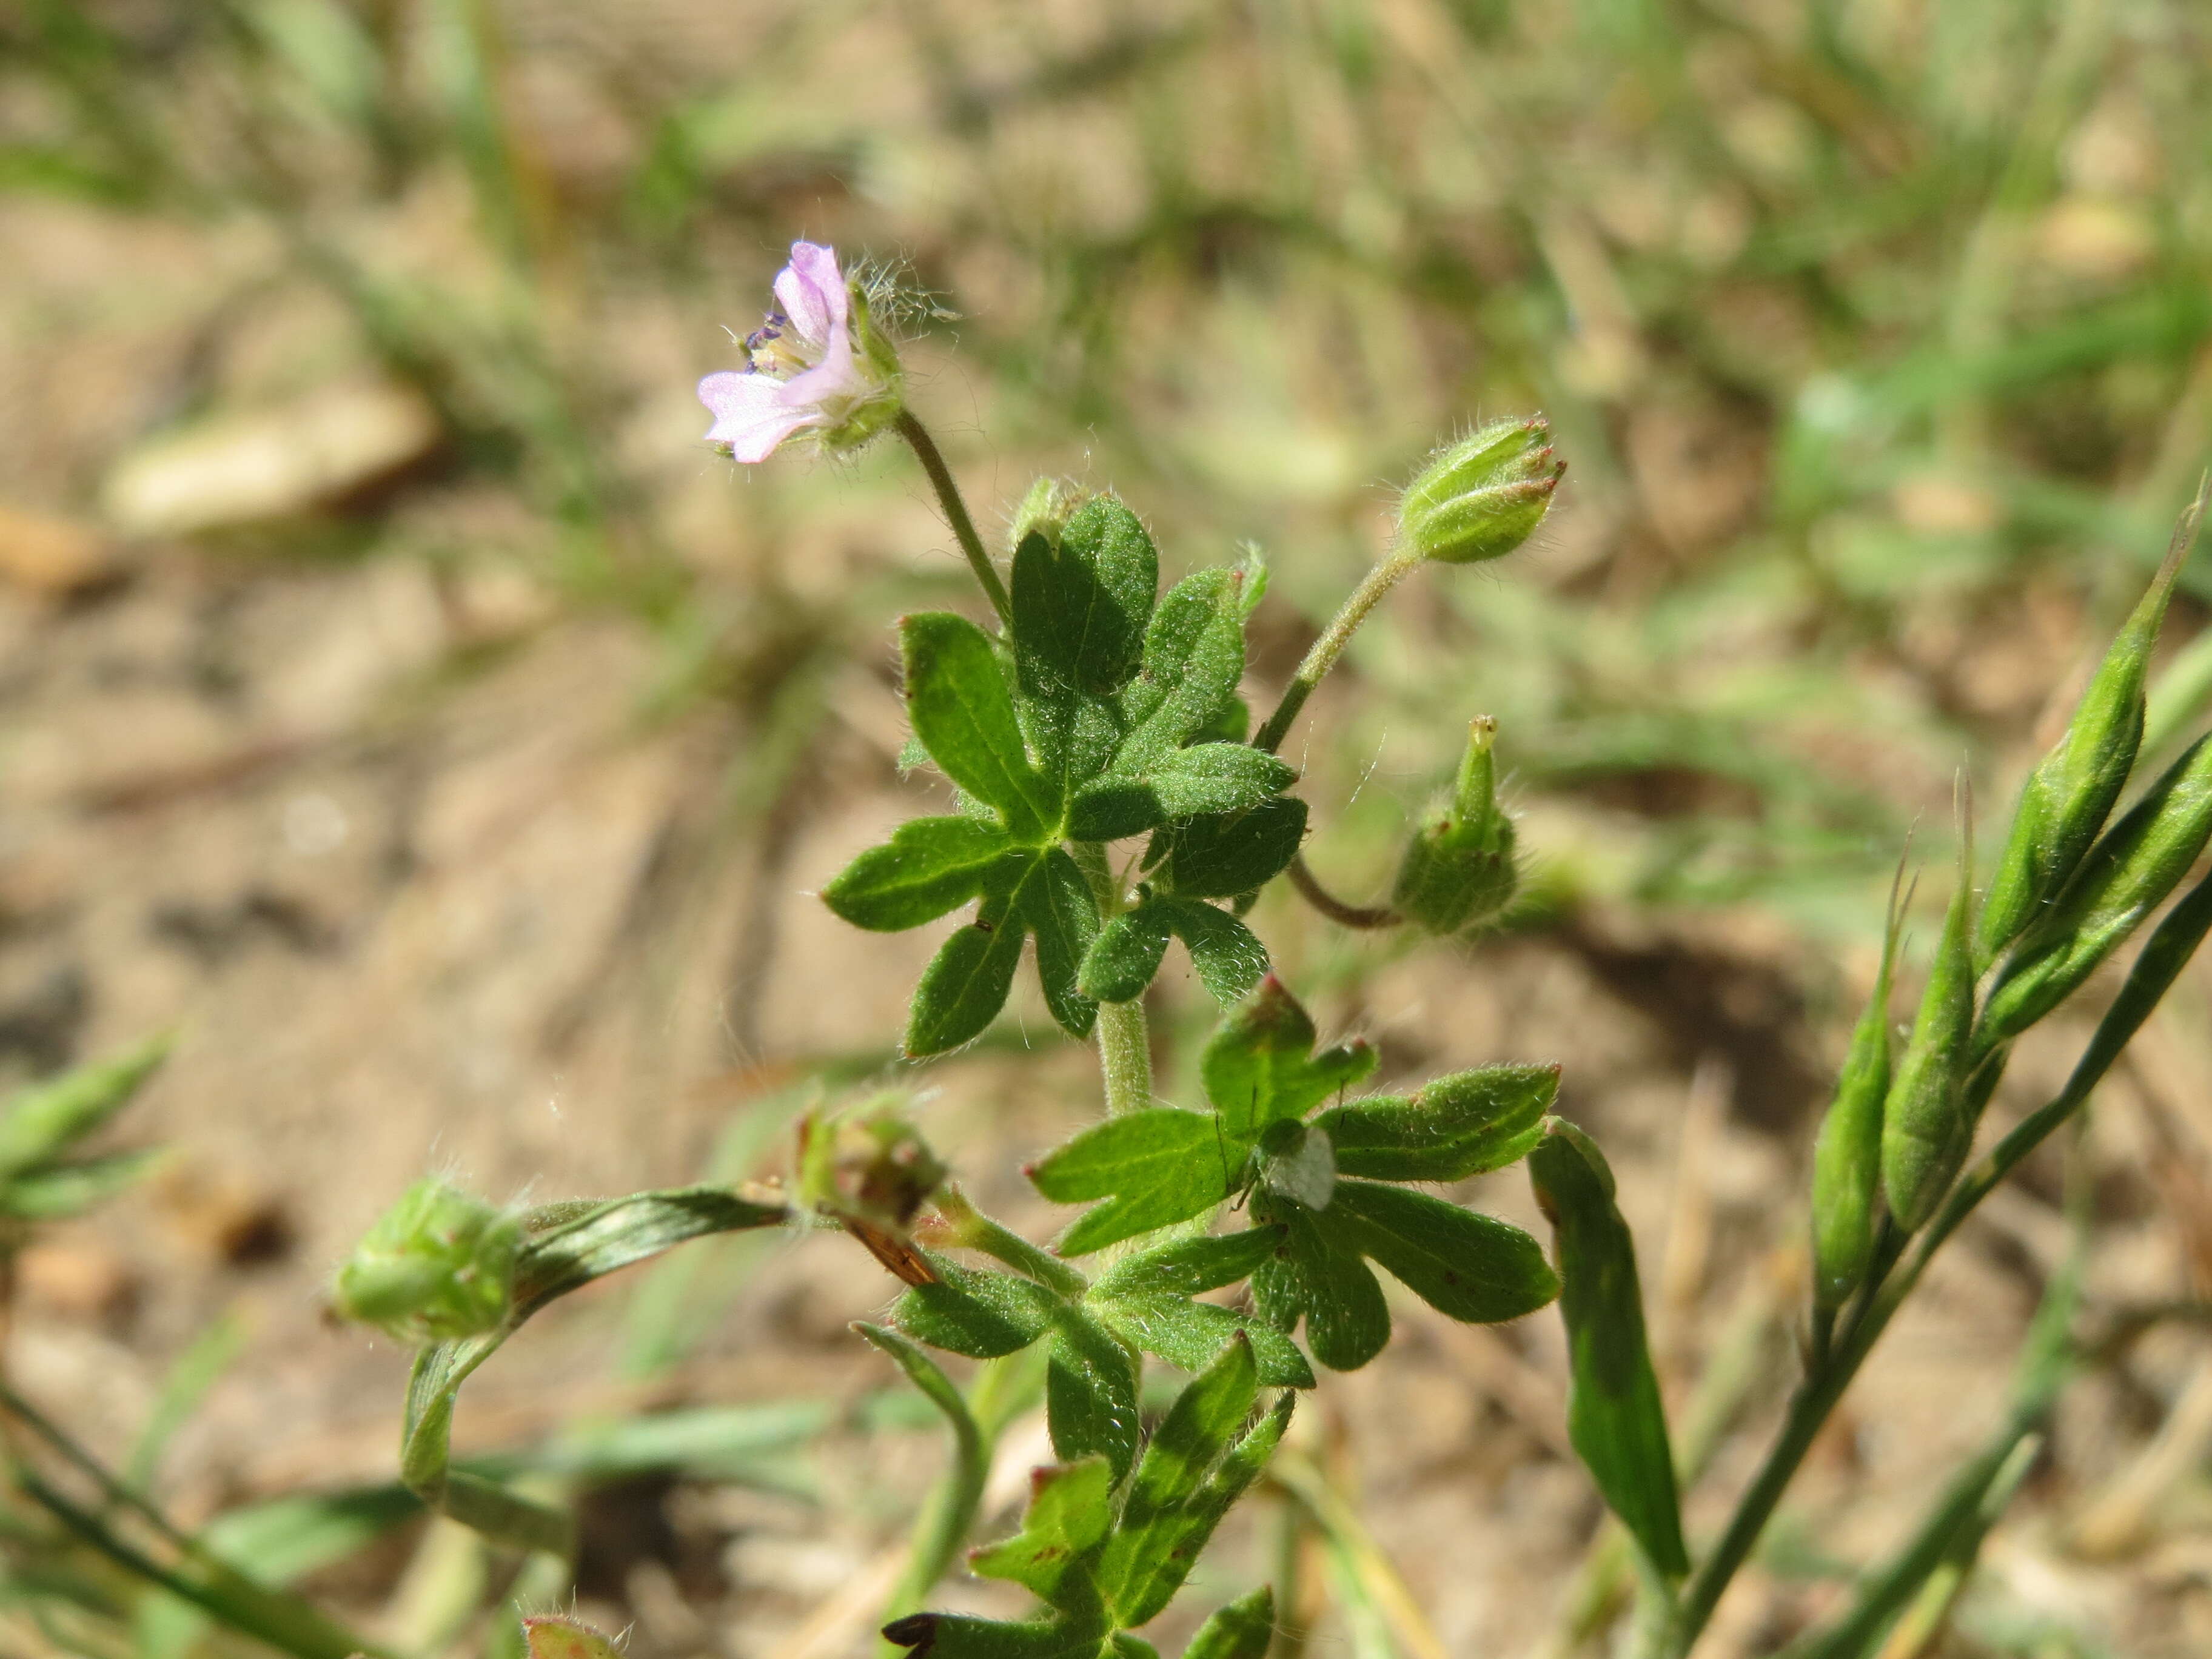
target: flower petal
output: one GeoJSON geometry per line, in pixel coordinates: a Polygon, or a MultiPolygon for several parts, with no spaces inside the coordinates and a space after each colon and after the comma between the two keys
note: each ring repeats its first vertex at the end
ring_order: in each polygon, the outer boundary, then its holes
{"type": "Polygon", "coordinates": [[[795,429],[820,422],[821,414],[806,402],[788,397],[792,385],[760,374],[725,371],[708,375],[698,385],[698,397],[716,417],[704,441],[726,447],[734,459],[748,463],[762,462],[795,429]]]}
{"type": "Polygon", "coordinates": [[[775,280],[774,289],[778,302],[803,343],[818,350],[845,332],[848,318],[848,302],[844,279],[833,247],[801,241],[793,244],[789,263],[775,280]]]}
{"type": "Polygon", "coordinates": [[[858,366],[848,330],[841,326],[829,337],[821,362],[784,383],[783,392],[787,400],[818,410],[830,400],[860,397],[869,390],[869,382],[858,366]]]}

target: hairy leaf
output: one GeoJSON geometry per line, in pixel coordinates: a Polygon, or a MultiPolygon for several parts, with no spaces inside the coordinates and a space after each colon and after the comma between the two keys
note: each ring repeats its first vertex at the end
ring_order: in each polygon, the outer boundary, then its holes
{"type": "Polygon", "coordinates": [[[1069,517],[1056,545],[1043,534],[1029,534],[1015,551],[1011,592],[1015,651],[1024,677],[1101,696],[1118,690],[1135,670],[1154,605],[1158,580],[1158,556],[1152,540],[1134,513],[1110,494],[1087,501],[1069,517]]]}
{"type": "Polygon", "coordinates": [[[986,892],[1012,847],[1008,836],[997,825],[963,817],[927,817],[902,823],[886,845],[862,853],[822,890],[823,900],[835,914],[854,926],[873,931],[902,931],[927,922],[986,892]]]}
{"type": "Polygon", "coordinates": [[[975,1358],[991,1358],[1013,1352],[1040,1339],[1051,1327],[1055,1310],[1053,1294],[1030,1281],[1004,1273],[973,1271],[933,1255],[927,1257],[939,1282],[910,1286],[894,1304],[890,1318],[902,1332],[929,1346],[975,1358]]]}
{"type": "Polygon", "coordinates": [[[1425,1085],[1411,1097],[1375,1097],[1328,1109],[1315,1121],[1332,1139],[1338,1170],[1345,1175],[1399,1182],[1455,1181],[1506,1166],[1526,1155],[1540,1136],[1542,1120],[1556,1099],[1560,1067],[1555,1065],[1500,1065],[1446,1075],[1425,1085]]]}
{"type": "Polygon", "coordinates": [[[1279,981],[1270,977],[1224,1022],[1205,1049],[1200,1067],[1205,1088],[1231,1138],[1250,1146],[1267,1124],[1279,1120],[1301,1118],[1330,1095],[1358,1082],[1372,1070],[1376,1058],[1371,1046],[1361,1041],[1315,1053],[1316,1030],[1306,1012],[1279,981]]]}
{"type": "Polygon", "coordinates": [[[901,624],[907,705],[915,733],[938,767],[961,788],[1000,811],[1014,837],[1033,844],[1047,838],[1060,815],[1057,792],[1029,761],[1004,671],[988,637],[975,625],[951,613],[926,612],[908,616],[901,624]]]}
{"type": "Polygon", "coordinates": [[[1264,1584],[1254,1591],[1216,1610],[1198,1630],[1184,1650],[1183,1659],[1265,1659],[1275,1636],[1275,1617],[1272,1588],[1264,1584]]]}
{"type": "Polygon", "coordinates": [[[1041,1193],[1055,1202],[1075,1203],[1105,1199],[1073,1224],[1059,1247],[1062,1255],[1079,1255],[1198,1214],[1228,1196],[1243,1164],[1243,1151],[1224,1144],[1213,1116],[1170,1108],[1155,1108],[1128,1114],[1091,1127],[1030,1168],[1028,1173],[1041,1193]]]}
{"type": "Polygon", "coordinates": [[[1174,824],[1156,834],[1146,852],[1146,864],[1157,886],[1182,896],[1230,898],[1255,890],[1286,869],[1297,854],[1309,820],[1307,804],[1295,797],[1279,795],[1245,812],[1198,816],[1174,824]]]}
{"type": "Polygon", "coordinates": [[[1340,1180],[1327,1212],[1328,1224],[1440,1312],[1464,1322],[1494,1322],[1517,1318],[1542,1307],[1559,1293],[1559,1283],[1534,1239],[1510,1224],[1418,1192],[1364,1181],[1340,1180]]]}

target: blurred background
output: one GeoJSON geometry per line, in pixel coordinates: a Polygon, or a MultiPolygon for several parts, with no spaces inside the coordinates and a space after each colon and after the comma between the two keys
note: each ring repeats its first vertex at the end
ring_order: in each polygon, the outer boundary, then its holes
{"type": "MultiPolygon", "coordinates": [[[[505,1200],[772,1174],[812,1091],[894,1083],[973,1188],[1039,1237],[1058,1224],[1016,1171],[1095,1109],[1092,1060],[1022,1002],[976,1050],[918,1071],[891,1063],[904,997],[936,938],[844,930],[809,894],[929,792],[900,781],[891,618],[915,605],[976,606],[957,552],[904,452],[739,469],[703,448],[696,379],[732,364],[794,236],[898,271],[914,400],[991,532],[1040,471],[1121,491],[1153,524],[1170,576],[1256,543],[1273,566],[1249,681],[1266,698],[1386,538],[1393,483],[1475,419],[1542,408],[1571,468],[1540,541],[1500,567],[1420,574],[1367,629],[1294,738],[1323,880],[1370,902],[1476,713],[1495,714],[1529,870],[1511,926],[1462,945],[1344,933],[1276,892],[1255,924],[1326,1030],[1373,1036],[1389,1081],[1501,1059],[1565,1060],[1564,1106],[1613,1152],[1688,1462],[1693,1531],[1726,1512],[1792,1371],[1806,1147],[1878,950],[1883,897],[1902,852],[1942,872],[1957,768],[1997,817],[2157,558],[2212,445],[2212,13],[2187,0],[9,0],[0,42],[0,1081],[23,1081],[174,1026],[177,1053],[113,1133],[161,1158],[128,1197],[34,1237],[15,1260],[9,1376],[191,1529],[408,1656],[489,1652],[513,1565],[392,1492],[404,1353],[323,1320],[327,1275],[368,1221],[426,1170],[505,1200]]],[[[2145,1033],[2079,1141],[1984,1207],[1856,1390],[1702,1652],[1765,1655],[1821,1612],[1993,1425],[2024,1323],[2087,1217],[2082,1372],[1949,1622],[1911,1653],[2177,1656],[2212,1651],[2212,981],[2197,971],[2145,1033]]],[[[857,1656],[942,1444],[926,1412],[847,1330],[895,1288],[861,1252],[829,1240],[708,1243],[572,1298],[501,1353],[464,1396],[456,1443],[578,1496],[586,1540],[573,1594],[639,1658],[857,1656]]],[[[1613,1594],[1593,1492],[1565,1452],[1557,1319],[1473,1330],[1407,1304],[1384,1360],[1322,1387],[1299,1432],[1331,1498],[1304,1534],[1313,1652],[1391,1659],[1601,1653],[1613,1594]]],[[[13,1522],[0,1541],[0,1646],[28,1655],[262,1652],[106,1562],[13,1522]]],[[[2203,556],[2171,617],[2151,742],[2170,753],[2212,696],[2203,556]]],[[[1286,1498],[1252,1502],[1185,1596],[1194,1616],[1271,1572],[1286,1498]]],[[[1154,994],[1162,1093],[1186,1100],[1212,1004],[1174,963],[1154,994]]],[[[2083,1033],[2069,1023],[2024,1046],[1996,1113],[2036,1104],[2083,1033]]],[[[1469,1195],[1535,1225],[1512,1171],[1469,1195]]]]}

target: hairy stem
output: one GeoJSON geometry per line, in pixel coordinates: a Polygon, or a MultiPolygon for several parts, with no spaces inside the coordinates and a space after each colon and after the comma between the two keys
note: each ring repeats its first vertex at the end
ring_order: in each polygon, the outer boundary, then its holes
{"type": "MultiPolygon", "coordinates": [[[[1097,1029],[1108,1115],[1117,1116],[1149,1107],[1153,1096],[1147,1017],[1140,997],[1123,1003],[1100,1003],[1097,1029]]],[[[1070,848],[1092,892],[1102,922],[1109,921],[1124,908],[1122,890],[1110,867],[1103,843],[1073,842],[1070,848]]]]}
{"type": "Polygon", "coordinates": [[[1254,746],[1267,753],[1276,752],[1306,700],[1332,667],[1364,618],[1401,578],[1424,561],[1416,556],[1395,551],[1376,563],[1347,599],[1306,654],[1273,712],[1252,741],[1254,746]]]}
{"type": "Polygon", "coordinates": [[[910,410],[902,408],[895,428],[915,453],[935,490],[945,516],[976,578],[983,588],[1002,624],[1011,625],[1010,599],[1005,586],[981,542],[957,484],[933,439],[910,410]]]}

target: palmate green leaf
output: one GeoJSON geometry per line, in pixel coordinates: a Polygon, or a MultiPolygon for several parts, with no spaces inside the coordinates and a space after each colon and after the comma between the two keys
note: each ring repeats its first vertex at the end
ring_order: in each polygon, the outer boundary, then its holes
{"type": "Polygon", "coordinates": [[[1285,870],[1297,853],[1307,827],[1308,805],[1296,797],[1279,795],[1247,811],[1194,817],[1158,831],[1147,848],[1145,862],[1150,880],[1160,890],[1186,897],[1232,898],[1255,890],[1285,870]]]}
{"type": "Polygon", "coordinates": [[[1364,1181],[1339,1180],[1324,1217],[1328,1225],[1439,1311],[1463,1322],[1498,1322],[1523,1316],[1550,1303],[1559,1292],[1559,1283],[1534,1238],[1509,1224],[1425,1194],[1364,1181]]]}
{"type": "Polygon", "coordinates": [[[1097,932],[1077,981],[1083,994],[1100,1002],[1127,1002],[1141,995],[1158,972],[1170,938],[1182,938],[1202,983],[1218,1002],[1233,1003],[1252,990],[1267,974],[1267,959],[1264,946],[1239,920],[1214,906],[1182,898],[1151,897],[1113,919],[1097,932]]]}
{"type": "Polygon", "coordinates": [[[1255,1146],[1266,1125],[1279,1120],[1301,1118],[1332,1094],[1358,1083],[1372,1071],[1377,1060],[1372,1046],[1360,1040],[1315,1053],[1317,1034],[1305,1010],[1276,979],[1268,975],[1252,996],[1225,1019],[1208,1044],[1200,1060],[1204,1087],[1232,1142],[1255,1146]]]}
{"type": "Polygon", "coordinates": [[[1243,812],[1261,805],[1297,781],[1297,772],[1276,758],[1237,742],[1208,742],[1172,750],[1158,759],[1141,775],[1131,775],[1121,766],[1077,790],[1069,807],[1068,832],[1076,840],[1109,841],[1143,833],[1174,819],[1198,815],[1243,812]]]}
{"type": "Polygon", "coordinates": [[[1249,1208],[1256,1228],[1272,1229],[1278,1237],[1274,1255],[1254,1273],[1250,1285],[1257,1313],[1287,1334],[1296,1329],[1303,1317],[1307,1344],[1316,1359],[1334,1370],[1350,1371],[1364,1366],[1386,1346],[1392,1326],[1381,1286],[1356,1249],[1319,1224],[1319,1213],[1279,1194],[1255,1190],[1249,1208]]]}
{"type": "Polygon", "coordinates": [[[1338,1171],[1348,1176],[1401,1182],[1450,1182],[1504,1167],[1526,1155],[1540,1137],[1542,1121],[1556,1100],[1560,1067],[1554,1065],[1502,1065],[1449,1074],[1425,1084],[1411,1097],[1374,1097],[1327,1109],[1314,1121],[1330,1136],[1338,1171]]]}
{"type": "Polygon", "coordinates": [[[1273,1589],[1264,1585],[1215,1611],[1197,1631],[1185,1650],[1182,1659],[1265,1659],[1276,1633],[1273,1589]]]}
{"type": "Polygon", "coordinates": [[[1197,1372],[1241,1329],[1250,1343],[1261,1386],[1298,1388],[1313,1387],[1315,1377],[1304,1356],[1286,1334],[1230,1308],[1192,1298],[1244,1279],[1274,1255],[1279,1237],[1273,1229],[1255,1227],[1225,1236],[1179,1240],[1131,1255],[1114,1265],[1091,1289],[1087,1304],[1137,1347],[1183,1370],[1197,1372]]]}
{"type": "Polygon", "coordinates": [[[1528,1162],[1537,1199],[1554,1227],[1562,1287],[1560,1304],[1571,1349],[1570,1437],[1604,1497],[1657,1571],[1671,1577],[1687,1572],[1673,1459],[1655,1371],[1649,1355],[1632,1241],[1614,1203],[1613,1178],[1601,1154],[1581,1131],[1555,1117],[1528,1162]]]}
{"type": "Polygon", "coordinates": [[[1107,1458],[1117,1483],[1127,1473],[1137,1454],[1142,1435],[1138,1398],[1139,1367],[1135,1354],[1119,1335],[1085,1306],[1061,1300],[1055,1308],[1053,1338],[1048,1352],[1046,1383],[1047,1425],[1055,1455],[1066,1462],[1097,1454],[1107,1458]]]}
{"type": "Polygon", "coordinates": [[[963,790],[1000,811],[1015,840],[1035,845],[1048,841],[1061,813],[1059,791],[1030,762],[1004,670],[988,637],[975,624],[951,613],[925,612],[906,617],[901,628],[907,707],[915,735],[940,769],[963,790]]]}
{"type": "Polygon", "coordinates": [[[939,1281],[909,1287],[895,1304],[890,1318],[901,1331],[925,1344],[974,1358],[994,1358],[1030,1346],[1051,1328],[1054,1314],[1053,1293],[1029,1280],[1004,1273],[971,1270],[933,1254],[924,1253],[939,1281]]]}
{"type": "Polygon", "coordinates": [[[1011,594],[1015,647],[1025,684],[1049,683],[1099,696],[1118,691],[1137,668],[1158,586],[1158,562],[1153,543],[1133,512],[1112,495],[1101,495],[1083,504],[1069,517],[1056,544],[1038,532],[1024,538],[1014,556],[1011,594]]]}
{"type": "Polygon", "coordinates": [[[1240,1333],[1185,1387],[1156,1430],[1128,1484],[1118,1520],[1097,1567],[1099,1589],[1117,1626],[1139,1627],[1158,1613],[1180,1587],[1206,1540],[1191,1536],[1197,1522],[1212,1530],[1200,1498],[1211,1477],[1251,1416],[1258,1395],[1257,1372],[1249,1343],[1240,1333]]]}
{"type": "Polygon", "coordinates": [[[1440,1312],[1463,1322],[1493,1322],[1522,1316],[1549,1303],[1560,1288],[1534,1239],[1508,1224],[1425,1194],[1364,1181],[1338,1180],[1327,1207],[1313,1208],[1279,1191],[1255,1188],[1250,1206],[1255,1224],[1281,1229],[1275,1256],[1253,1274],[1255,1305],[1279,1328],[1289,1331],[1304,1317],[1307,1339],[1316,1358],[1333,1370],[1354,1370],[1375,1357],[1389,1340],[1390,1320],[1380,1285],[1363,1258],[1371,1258],[1440,1312]]]}
{"type": "Polygon", "coordinates": [[[1115,759],[1114,769],[1122,776],[1145,776],[1199,732],[1219,719],[1235,696],[1244,664],[1244,576],[1242,571],[1214,569],[1196,572],[1175,586],[1160,601],[1146,632],[1139,673],[1119,695],[1129,732],[1115,759]]]}
{"type": "Polygon", "coordinates": [[[925,970],[910,1005],[904,1052],[917,1058],[947,1051],[979,1036],[1004,1006],[1026,937],[1036,933],[1037,967],[1048,1007],[1058,1023],[1075,1036],[1087,1035],[1096,1017],[1096,1002],[1078,988],[1079,969],[1097,934],[1096,908],[1079,870],[1064,849],[1054,847],[1001,860],[990,868],[994,889],[986,894],[973,921],[951,936],[925,970]]]}
{"type": "Polygon", "coordinates": [[[1062,1255],[1082,1255],[1114,1243],[1198,1215],[1230,1195],[1242,1170],[1245,1150],[1225,1144],[1212,1115],[1155,1107],[1093,1125],[1025,1171],[1042,1194],[1058,1203],[1079,1203],[1105,1199],[1073,1224],[1058,1247],[1062,1255]]]}
{"type": "Polygon", "coordinates": [[[872,931],[901,931],[928,922],[1006,883],[1004,867],[1014,849],[1012,840],[1000,825],[965,817],[927,817],[902,823],[886,845],[864,852],[823,888],[821,896],[835,915],[854,926],[872,931]]]}
{"type": "Polygon", "coordinates": [[[1105,1540],[1113,1520],[1114,1474],[1104,1456],[1092,1455],[1034,1470],[1021,1531],[1012,1537],[971,1553],[969,1561],[977,1576],[1018,1582],[1046,1603],[1065,1612],[1091,1612],[1097,1603],[1092,1554],[1105,1540]]]}

